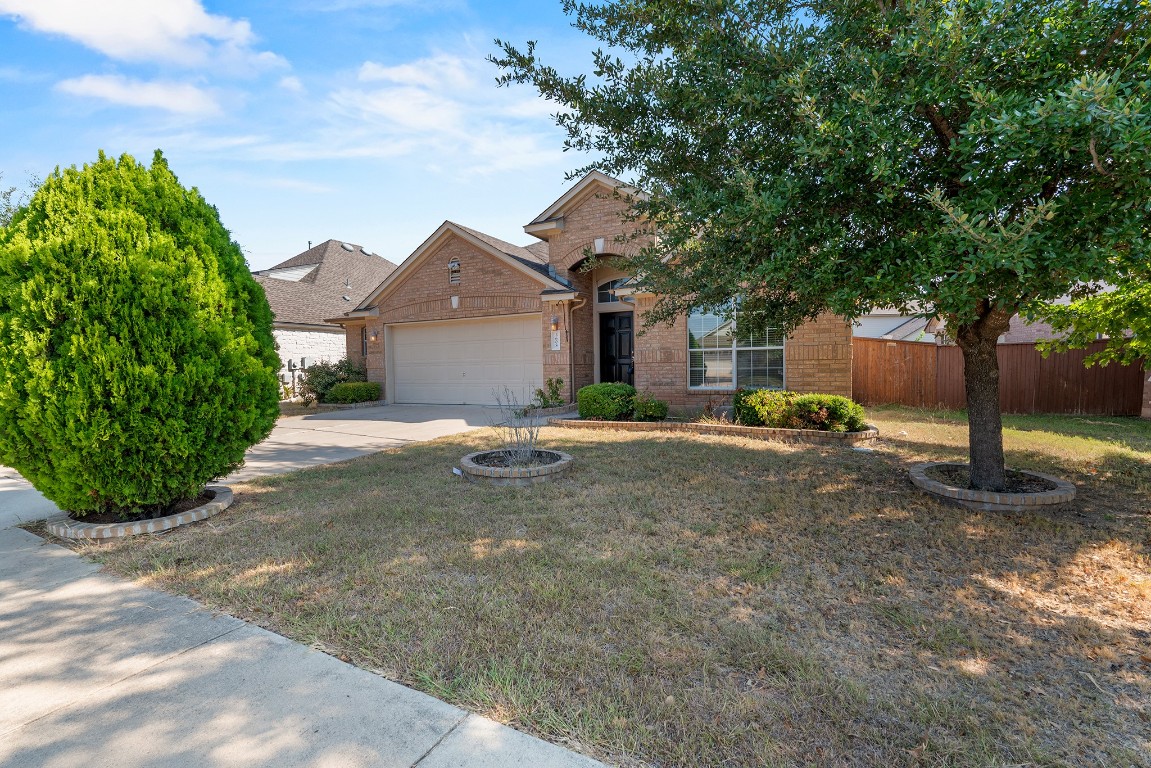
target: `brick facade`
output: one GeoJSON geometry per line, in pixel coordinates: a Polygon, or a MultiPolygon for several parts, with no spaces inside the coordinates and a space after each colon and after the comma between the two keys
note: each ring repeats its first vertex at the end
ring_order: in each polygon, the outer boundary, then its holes
{"type": "MultiPolygon", "coordinates": [[[[385,326],[396,323],[540,313],[543,378],[562,378],[564,395],[570,403],[579,388],[597,381],[597,313],[595,289],[605,273],[598,269],[595,274],[581,270],[589,254],[595,253],[608,265],[611,255],[643,244],[616,242],[626,231],[620,215],[624,203],[613,198],[609,188],[593,182],[561,206],[562,224],[546,224],[549,260],[559,278],[569,283],[576,298],[548,299],[546,280],[527,274],[460,237],[449,234],[402,266],[394,283],[370,303],[379,316],[346,321],[348,358],[362,360],[360,327],[368,328],[368,377],[386,387],[385,326]],[[455,257],[461,264],[461,284],[450,285],[447,265],[455,257]],[[561,340],[559,351],[551,348],[554,318],[561,340]],[[452,296],[458,296],[457,307],[452,307],[452,296]]],[[[636,296],[634,300],[634,384],[680,410],[694,410],[731,404],[731,390],[695,390],[688,388],[688,341],[685,321],[643,328],[643,315],[655,302],[654,296],[636,296]]],[[[786,386],[791,390],[851,395],[851,327],[843,319],[828,315],[800,327],[784,344],[786,386]]]]}

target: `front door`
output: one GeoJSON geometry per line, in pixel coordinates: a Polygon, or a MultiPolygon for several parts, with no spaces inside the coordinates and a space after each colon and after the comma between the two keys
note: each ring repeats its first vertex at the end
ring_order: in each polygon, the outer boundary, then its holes
{"type": "Polygon", "coordinates": [[[633,312],[613,312],[600,314],[600,382],[618,382],[633,384],[633,312]]]}

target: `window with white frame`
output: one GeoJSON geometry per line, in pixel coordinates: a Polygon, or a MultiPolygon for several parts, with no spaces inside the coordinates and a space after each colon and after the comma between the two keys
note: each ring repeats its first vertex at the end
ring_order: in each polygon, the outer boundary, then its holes
{"type": "Polygon", "coordinates": [[[765,331],[740,330],[737,312],[730,317],[705,311],[693,311],[688,318],[689,387],[722,389],[745,388],[759,388],[782,389],[784,385],[784,336],[777,329],[768,327],[765,331]]]}
{"type": "Polygon", "coordinates": [[[448,262],[449,278],[449,283],[452,285],[459,285],[461,282],[461,265],[458,258],[453,258],[448,262]]]}

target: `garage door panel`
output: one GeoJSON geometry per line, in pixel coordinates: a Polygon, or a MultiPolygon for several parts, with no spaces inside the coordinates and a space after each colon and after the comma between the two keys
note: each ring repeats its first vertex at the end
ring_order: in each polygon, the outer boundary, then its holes
{"type": "Polygon", "coordinates": [[[542,381],[542,356],[541,315],[506,318],[395,325],[390,328],[391,361],[394,390],[393,401],[399,403],[494,404],[506,385],[521,402],[526,402],[542,381]]]}

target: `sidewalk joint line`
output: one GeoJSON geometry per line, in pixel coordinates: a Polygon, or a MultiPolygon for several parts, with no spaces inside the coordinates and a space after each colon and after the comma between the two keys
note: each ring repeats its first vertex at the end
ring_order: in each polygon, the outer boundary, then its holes
{"type": "Polygon", "coordinates": [[[464,711],[463,716],[457,721],[424,753],[412,764],[411,768],[416,768],[449,736],[472,714],[464,711]]]}

